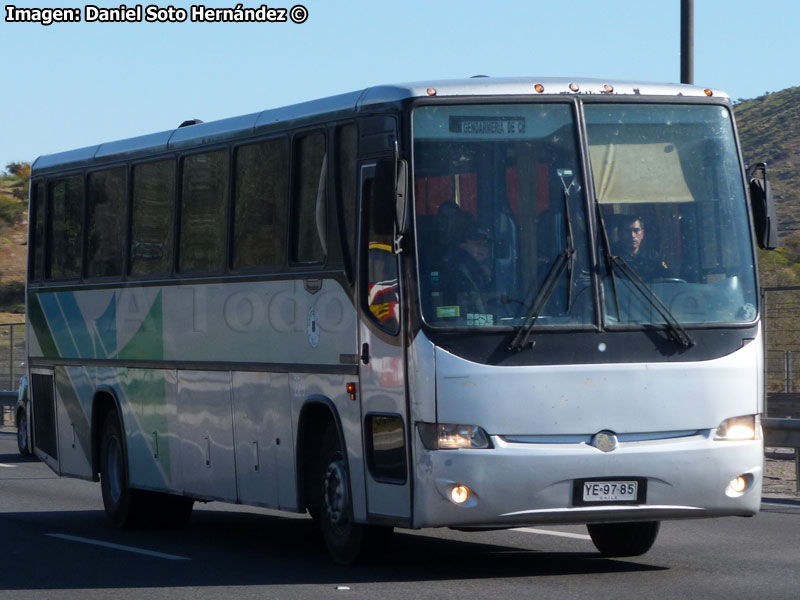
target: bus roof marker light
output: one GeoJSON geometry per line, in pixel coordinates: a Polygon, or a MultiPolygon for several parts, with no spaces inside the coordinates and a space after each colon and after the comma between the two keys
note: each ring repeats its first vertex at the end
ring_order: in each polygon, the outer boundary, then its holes
{"type": "Polygon", "coordinates": [[[534,88],[537,93],[543,93],[544,91],[544,87],[542,84],[538,83],[534,85],[534,88]]]}
{"type": "Polygon", "coordinates": [[[569,89],[573,92],[579,92],[580,88],[579,85],[573,82],[569,84],[569,89]]]}
{"type": "Polygon", "coordinates": [[[435,88],[427,88],[426,93],[427,91],[427,95],[432,97],[435,96],[437,92],[435,88]]]}
{"type": "Polygon", "coordinates": [[[704,91],[705,95],[709,97],[713,96],[713,91],[710,89],[705,89],[704,91]]]}
{"type": "Polygon", "coordinates": [[[608,84],[604,84],[604,91],[608,93],[613,93],[614,89],[612,85],[608,84]]]}

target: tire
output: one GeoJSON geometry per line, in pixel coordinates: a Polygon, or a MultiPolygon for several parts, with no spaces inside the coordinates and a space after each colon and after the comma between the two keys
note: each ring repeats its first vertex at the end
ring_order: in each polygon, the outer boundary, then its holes
{"type": "Polygon", "coordinates": [[[112,525],[118,529],[125,529],[144,525],[147,501],[145,495],[129,486],[129,481],[125,445],[119,418],[116,412],[112,411],[105,418],[101,442],[100,455],[101,487],[103,502],[106,514],[112,525]]]}
{"type": "Polygon", "coordinates": [[[336,563],[346,565],[353,564],[361,558],[365,544],[365,527],[355,523],[353,519],[352,502],[348,470],[336,429],[331,426],[325,432],[320,454],[321,460],[318,475],[318,488],[320,496],[318,520],[323,539],[330,556],[336,563]]]}
{"type": "Polygon", "coordinates": [[[656,540],[660,527],[660,522],[654,521],[651,522],[613,523],[601,524],[591,524],[587,525],[590,536],[594,544],[601,554],[608,557],[626,557],[643,555],[650,550],[656,540]]]}
{"type": "Polygon", "coordinates": [[[392,527],[378,527],[354,523],[350,481],[345,456],[340,443],[337,430],[330,425],[323,438],[317,472],[317,492],[319,496],[316,500],[313,512],[326,547],[331,558],[338,564],[349,565],[362,561],[367,554],[379,549],[378,544],[384,544],[392,532],[392,527]]]}
{"type": "Polygon", "coordinates": [[[17,437],[18,449],[21,456],[26,457],[32,454],[31,449],[28,427],[27,413],[24,409],[20,409],[17,414],[16,420],[17,428],[17,437]]]}

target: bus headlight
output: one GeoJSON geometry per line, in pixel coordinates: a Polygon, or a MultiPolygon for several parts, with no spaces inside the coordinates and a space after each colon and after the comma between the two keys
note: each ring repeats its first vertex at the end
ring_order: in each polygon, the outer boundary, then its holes
{"type": "Polygon", "coordinates": [[[423,445],[429,450],[456,449],[487,449],[492,447],[490,440],[486,432],[480,427],[475,425],[440,423],[427,423],[419,422],[417,425],[423,445]]]}
{"type": "Polygon", "coordinates": [[[720,441],[737,441],[761,439],[761,431],[760,420],[757,415],[749,415],[745,416],[735,417],[724,420],[718,427],[715,434],[714,439],[720,441]]]}

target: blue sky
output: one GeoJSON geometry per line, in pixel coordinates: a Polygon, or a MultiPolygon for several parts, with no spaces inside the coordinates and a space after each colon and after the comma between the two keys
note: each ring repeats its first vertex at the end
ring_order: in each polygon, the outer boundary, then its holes
{"type": "MultiPolygon", "coordinates": [[[[32,160],[39,155],[172,128],[190,117],[209,121],[385,83],[464,77],[480,73],[495,76],[577,76],[671,82],[680,81],[680,0],[498,0],[494,1],[408,0],[399,3],[379,0],[301,0],[310,15],[304,24],[90,23],[41,25],[5,22],[5,9],[0,20],[0,55],[3,61],[3,90],[0,94],[0,170],[11,160],[32,160]]],[[[800,3],[796,0],[695,0],[695,84],[725,89],[734,100],[800,85],[800,3]]],[[[85,0],[72,3],[14,2],[17,7],[85,7],[85,0]]],[[[236,2],[210,0],[206,7],[234,7],[236,2]]],[[[290,8],[296,2],[277,0],[268,6],[290,8]]],[[[118,7],[120,2],[96,2],[99,6],[118,7]]],[[[245,7],[259,6],[262,1],[243,1],[245,7]]],[[[163,8],[171,2],[154,2],[163,8]]]]}

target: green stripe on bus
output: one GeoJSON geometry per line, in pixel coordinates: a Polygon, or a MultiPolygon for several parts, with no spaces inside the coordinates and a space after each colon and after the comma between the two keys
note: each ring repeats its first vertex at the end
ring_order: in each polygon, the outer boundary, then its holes
{"type": "Polygon", "coordinates": [[[144,319],[137,332],[125,346],[119,351],[118,358],[123,359],[134,359],[163,360],[164,356],[162,299],[162,291],[159,291],[146,318],[144,319]]]}
{"type": "Polygon", "coordinates": [[[50,358],[59,358],[60,355],[50,330],[38,297],[33,295],[29,298],[28,307],[28,318],[42,352],[43,357],[50,358]]]}

